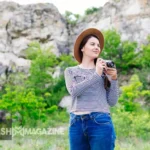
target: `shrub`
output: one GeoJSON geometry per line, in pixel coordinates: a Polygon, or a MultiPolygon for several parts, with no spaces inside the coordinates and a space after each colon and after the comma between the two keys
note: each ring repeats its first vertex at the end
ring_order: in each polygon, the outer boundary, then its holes
{"type": "Polygon", "coordinates": [[[99,9],[100,8],[92,7],[85,10],[85,15],[89,15],[94,13],[98,11],[99,9]]]}

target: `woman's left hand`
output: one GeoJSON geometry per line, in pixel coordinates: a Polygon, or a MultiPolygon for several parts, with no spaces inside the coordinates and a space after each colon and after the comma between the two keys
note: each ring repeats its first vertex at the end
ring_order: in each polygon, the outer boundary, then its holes
{"type": "Polygon", "coordinates": [[[108,76],[109,74],[112,80],[117,80],[117,70],[118,69],[114,68],[107,67],[105,71],[104,69],[104,71],[108,76]]]}

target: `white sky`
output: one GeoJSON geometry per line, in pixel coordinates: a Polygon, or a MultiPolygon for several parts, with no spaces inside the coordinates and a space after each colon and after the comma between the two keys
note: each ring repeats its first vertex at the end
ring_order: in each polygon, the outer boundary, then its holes
{"type": "Polygon", "coordinates": [[[110,0],[0,0],[1,1],[13,1],[22,5],[28,4],[39,3],[53,3],[58,9],[61,14],[65,14],[63,13],[67,10],[72,12],[75,13],[83,15],[85,10],[88,8],[93,7],[98,7],[102,6],[108,1],[110,0]]]}

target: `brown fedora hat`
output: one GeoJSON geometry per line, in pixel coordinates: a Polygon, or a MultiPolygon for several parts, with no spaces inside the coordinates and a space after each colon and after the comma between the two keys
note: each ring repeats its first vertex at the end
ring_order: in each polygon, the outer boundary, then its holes
{"type": "Polygon", "coordinates": [[[101,52],[104,46],[104,36],[103,35],[98,29],[94,28],[89,28],[87,29],[82,32],[81,31],[81,35],[80,33],[76,40],[74,46],[74,56],[76,60],[80,63],[82,62],[82,59],[79,53],[79,48],[82,41],[85,37],[91,34],[96,36],[99,40],[100,44],[100,46],[101,52]]]}

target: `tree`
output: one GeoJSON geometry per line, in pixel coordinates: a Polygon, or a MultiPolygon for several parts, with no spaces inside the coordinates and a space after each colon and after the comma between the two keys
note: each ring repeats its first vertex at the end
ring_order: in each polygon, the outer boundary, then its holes
{"type": "Polygon", "coordinates": [[[135,63],[137,58],[138,54],[135,53],[135,51],[137,47],[137,43],[135,42],[125,41],[121,41],[121,38],[119,33],[114,29],[110,30],[108,30],[104,32],[105,44],[104,49],[101,54],[104,59],[106,59],[113,60],[115,63],[117,67],[120,71],[127,71],[134,67],[138,67],[139,64],[137,63],[135,63]]]}

